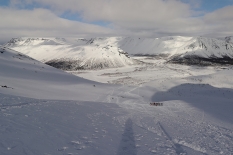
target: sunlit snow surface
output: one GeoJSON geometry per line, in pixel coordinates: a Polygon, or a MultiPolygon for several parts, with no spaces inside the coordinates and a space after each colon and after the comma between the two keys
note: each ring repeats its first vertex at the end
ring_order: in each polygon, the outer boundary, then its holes
{"type": "Polygon", "coordinates": [[[96,71],[81,71],[66,73],[48,66],[11,50],[1,48],[0,59],[0,146],[0,154],[7,155],[22,155],[26,154],[45,155],[74,155],[78,154],[85,155],[107,155],[112,154],[118,155],[183,154],[199,155],[204,154],[233,154],[233,88],[233,67],[201,67],[166,64],[164,60],[141,57],[136,58],[147,63],[142,65],[96,71]],[[163,102],[164,106],[158,107],[149,105],[150,102],[163,102]],[[78,75],[78,77],[70,74],[78,75]]]}

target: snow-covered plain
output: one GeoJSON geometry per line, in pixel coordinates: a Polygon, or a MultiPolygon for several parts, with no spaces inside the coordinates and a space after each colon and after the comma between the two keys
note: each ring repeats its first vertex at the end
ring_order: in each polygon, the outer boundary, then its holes
{"type": "Polygon", "coordinates": [[[87,155],[107,155],[111,154],[122,155],[183,154],[195,155],[208,154],[212,155],[225,154],[233,154],[233,81],[233,70],[232,66],[222,67],[206,67],[186,66],[174,64],[167,64],[164,59],[145,57],[135,57],[135,59],[146,62],[140,65],[100,70],[74,71],[67,73],[41,63],[15,51],[5,48],[0,48],[0,123],[0,154],[9,155],[22,155],[26,154],[41,155],[74,155],[78,154],[87,155]],[[150,106],[149,102],[163,102],[163,106],[150,106]]]}

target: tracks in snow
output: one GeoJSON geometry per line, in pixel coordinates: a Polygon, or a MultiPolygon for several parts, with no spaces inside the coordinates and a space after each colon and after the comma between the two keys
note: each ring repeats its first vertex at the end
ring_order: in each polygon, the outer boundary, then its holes
{"type": "MultiPolygon", "coordinates": [[[[115,103],[128,112],[128,114],[123,116],[119,116],[116,120],[123,125],[128,118],[132,119],[133,123],[138,127],[144,130],[147,134],[149,133],[154,136],[158,138],[157,142],[162,143],[169,146],[170,151],[176,154],[220,154],[233,154],[233,149],[228,146],[233,146],[233,130],[225,129],[216,125],[206,122],[205,111],[192,107],[188,104],[180,101],[166,101],[163,107],[153,107],[149,106],[149,101],[145,101],[142,95],[140,95],[141,85],[137,87],[131,87],[124,85],[112,90],[109,94],[103,101],[110,103],[115,103]],[[154,120],[151,122],[147,120],[154,120]]],[[[165,147],[156,144],[152,152],[159,149],[163,149],[165,147]]]]}

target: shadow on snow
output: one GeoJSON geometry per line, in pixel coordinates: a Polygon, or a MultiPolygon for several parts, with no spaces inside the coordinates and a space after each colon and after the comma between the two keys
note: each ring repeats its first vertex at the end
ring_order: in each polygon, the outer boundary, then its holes
{"type": "Polygon", "coordinates": [[[232,114],[233,107],[233,89],[225,88],[217,88],[212,86],[208,84],[182,84],[167,90],[169,91],[155,93],[152,97],[152,101],[160,102],[167,101],[176,100],[180,100],[190,104],[195,107],[199,109],[204,110],[204,112],[208,113],[217,118],[223,121],[227,121],[228,122],[233,123],[233,112],[232,114]]]}
{"type": "Polygon", "coordinates": [[[125,129],[123,135],[122,133],[122,138],[117,151],[117,155],[136,155],[137,153],[135,141],[134,137],[133,124],[132,120],[130,119],[128,119],[125,124],[125,129]]]}

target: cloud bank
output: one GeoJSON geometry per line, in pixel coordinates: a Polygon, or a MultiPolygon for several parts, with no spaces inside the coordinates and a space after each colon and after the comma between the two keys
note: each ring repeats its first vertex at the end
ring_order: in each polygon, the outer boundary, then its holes
{"type": "Polygon", "coordinates": [[[205,10],[197,11],[201,4],[202,0],[143,0],[145,1],[139,0],[11,0],[9,6],[5,7],[0,7],[0,39],[21,36],[55,36],[74,37],[97,36],[125,35],[130,36],[143,36],[154,37],[169,35],[175,35],[198,36],[198,35],[219,37],[224,36],[233,35],[233,5],[230,5],[211,12],[205,12],[205,10]],[[77,16],[81,20],[77,21],[61,18],[62,15],[67,13],[72,15],[73,17],[77,16]],[[110,25],[96,25],[95,22],[106,22],[110,25]]]}

